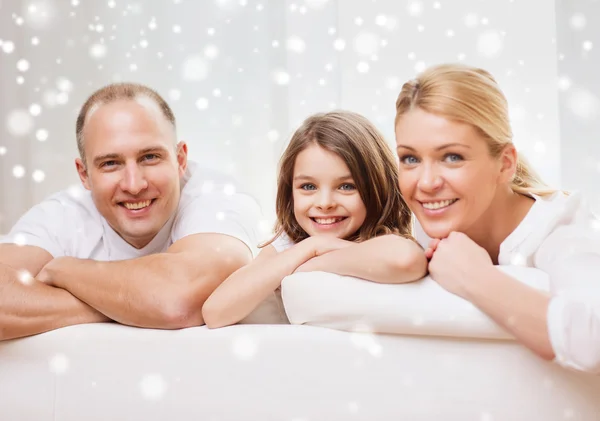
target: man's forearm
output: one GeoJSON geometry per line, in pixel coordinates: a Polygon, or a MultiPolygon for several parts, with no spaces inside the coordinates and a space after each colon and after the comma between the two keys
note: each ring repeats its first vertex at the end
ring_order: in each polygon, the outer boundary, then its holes
{"type": "Polygon", "coordinates": [[[78,324],[111,321],[106,316],[81,301],[68,292],[64,290],[43,284],[31,278],[22,277],[21,273],[12,268],[0,263],[0,340],[7,340],[37,334],[67,326],[78,324]]]}
{"type": "Polygon", "coordinates": [[[161,253],[130,260],[104,262],[71,258],[65,259],[50,270],[49,277],[53,285],[63,288],[81,300],[120,323],[134,326],[150,328],[177,328],[185,326],[201,324],[201,302],[196,312],[190,313],[187,303],[193,298],[189,296],[194,294],[193,283],[173,260],[174,256],[166,253],[161,253]]]}

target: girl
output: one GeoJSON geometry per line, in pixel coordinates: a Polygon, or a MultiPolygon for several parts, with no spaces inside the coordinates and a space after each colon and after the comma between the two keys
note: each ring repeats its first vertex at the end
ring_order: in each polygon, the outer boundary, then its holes
{"type": "Polygon", "coordinates": [[[397,182],[397,165],[392,152],[383,137],[367,119],[354,113],[341,111],[314,115],[306,120],[293,136],[280,161],[276,206],[276,237],[267,243],[253,262],[237,271],[218,287],[202,307],[204,320],[209,329],[234,324],[245,318],[280,287],[283,278],[297,271],[326,271],[382,283],[402,283],[421,279],[426,273],[427,260],[422,250],[411,237],[412,217],[401,196],[397,182]]]}
{"type": "Polygon", "coordinates": [[[432,241],[427,251],[430,275],[446,289],[473,303],[539,356],[576,370],[600,373],[600,248],[599,225],[578,194],[569,195],[547,187],[516,151],[512,141],[507,102],[493,77],[484,70],[458,65],[441,65],[427,70],[404,85],[396,103],[396,136],[399,161],[399,185],[405,200],[432,241]],[[498,270],[494,264],[536,267],[549,275],[551,286],[549,294],[533,289],[498,270]]]}

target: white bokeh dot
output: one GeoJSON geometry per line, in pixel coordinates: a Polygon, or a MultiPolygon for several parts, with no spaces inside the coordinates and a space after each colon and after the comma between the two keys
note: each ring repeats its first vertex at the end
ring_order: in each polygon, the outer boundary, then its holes
{"type": "Polygon", "coordinates": [[[7,54],[11,54],[14,50],[14,43],[11,41],[4,41],[2,44],[2,50],[7,54]]]}
{"type": "Polygon", "coordinates": [[[236,190],[235,186],[233,184],[227,183],[229,184],[225,184],[223,191],[226,195],[231,195],[235,194],[236,190]]]}
{"type": "Polygon", "coordinates": [[[474,13],[469,13],[464,17],[464,21],[465,25],[469,28],[473,28],[477,26],[479,23],[479,17],[474,13]]]}
{"type": "Polygon", "coordinates": [[[204,110],[208,108],[209,104],[209,102],[207,98],[201,97],[197,99],[195,103],[196,107],[200,110],[204,110]]]}
{"type": "Polygon", "coordinates": [[[571,87],[572,83],[569,77],[565,76],[561,76],[558,80],[558,86],[559,90],[564,91],[568,90],[571,87]]]}
{"type": "Polygon", "coordinates": [[[423,3],[420,1],[412,1],[408,3],[407,8],[409,15],[414,17],[419,16],[423,13],[423,3]]]}
{"type": "Polygon", "coordinates": [[[19,71],[24,72],[28,71],[30,67],[30,66],[29,62],[25,59],[20,59],[17,63],[17,65],[16,66],[19,71]]]}
{"type": "Polygon", "coordinates": [[[600,100],[595,95],[588,91],[583,89],[575,89],[577,90],[572,90],[567,99],[567,107],[573,115],[583,120],[590,120],[596,117],[600,114],[600,100]]]}
{"type": "Polygon", "coordinates": [[[380,37],[376,34],[371,32],[361,31],[354,39],[354,49],[359,55],[368,56],[372,55],[377,53],[380,47],[380,37]]]}
{"type": "Polygon", "coordinates": [[[204,80],[208,76],[209,68],[206,62],[202,57],[194,55],[186,58],[183,64],[182,75],[184,80],[189,81],[199,81],[204,80]]]}
{"type": "Polygon", "coordinates": [[[49,135],[47,130],[45,129],[38,129],[36,132],[36,139],[41,142],[43,142],[47,140],[49,135]]]}
{"type": "Polygon", "coordinates": [[[586,27],[587,21],[586,16],[582,13],[576,13],[571,16],[569,22],[572,29],[580,31],[584,29],[586,27]]]}
{"type": "Polygon", "coordinates": [[[34,170],[34,171],[32,174],[32,178],[35,182],[40,183],[44,181],[45,177],[45,173],[41,170],[34,170]]]}
{"type": "Polygon", "coordinates": [[[418,61],[415,63],[414,70],[418,73],[419,73],[423,72],[426,68],[426,63],[423,61],[418,61]]]}
{"type": "Polygon", "coordinates": [[[270,130],[267,134],[267,139],[271,142],[276,142],[279,138],[280,136],[278,131],[273,129],[274,130],[270,130]]]}
{"type": "Polygon", "coordinates": [[[276,84],[281,85],[288,85],[291,79],[290,75],[284,70],[282,70],[278,69],[280,70],[275,70],[273,73],[273,78],[276,84]]]}
{"type": "Polygon", "coordinates": [[[333,44],[335,50],[339,51],[343,51],[345,48],[346,44],[344,40],[340,38],[339,38],[335,40],[333,44]]]}
{"type": "Polygon", "coordinates": [[[232,347],[232,351],[234,355],[238,358],[242,360],[249,360],[253,358],[256,354],[258,350],[258,342],[257,338],[248,334],[241,334],[236,336],[233,340],[232,347]]]}
{"type": "Polygon", "coordinates": [[[178,89],[170,89],[168,92],[168,96],[171,101],[178,101],[181,97],[181,91],[178,89]]]}
{"type": "Polygon", "coordinates": [[[154,400],[162,398],[167,390],[167,386],[165,381],[161,375],[152,373],[153,374],[148,374],[143,377],[140,382],[139,385],[142,396],[146,399],[150,400],[154,400]]]}
{"type": "Polygon", "coordinates": [[[587,40],[583,42],[582,47],[585,51],[591,51],[593,47],[593,45],[592,41],[588,40],[587,40]]]}
{"type": "Polygon", "coordinates": [[[28,134],[33,129],[34,123],[33,119],[31,115],[28,111],[18,109],[10,112],[7,116],[6,123],[7,129],[10,134],[14,136],[23,136],[28,134]]]}
{"type": "MultiPolygon", "coordinates": [[[[25,270],[20,270],[18,273],[18,278],[21,283],[25,285],[30,285],[34,282],[34,278],[29,271],[25,270]]],[[[16,243],[15,243],[15,244],[19,245],[16,243]]]]}
{"type": "Polygon", "coordinates": [[[0,146],[0,156],[2,156],[6,155],[7,151],[7,148],[4,146],[0,146]]]}
{"type": "Polygon", "coordinates": [[[362,61],[357,64],[357,71],[360,73],[366,73],[369,71],[370,67],[368,63],[364,61],[362,61]]]}
{"type": "Polygon", "coordinates": [[[95,59],[100,59],[106,56],[107,50],[107,49],[106,45],[102,44],[92,44],[94,45],[90,46],[89,53],[90,56],[95,59]]]}
{"type": "Polygon", "coordinates": [[[306,45],[305,41],[301,38],[297,36],[292,36],[287,39],[286,44],[287,49],[293,52],[298,53],[302,53],[306,50],[306,45]]]}
{"type": "Polygon", "coordinates": [[[58,375],[63,374],[68,370],[69,366],[69,360],[64,354],[60,353],[51,357],[49,361],[49,367],[51,372],[58,375]]]}
{"type": "Polygon", "coordinates": [[[26,237],[25,235],[21,233],[17,233],[14,237],[13,240],[14,244],[18,245],[19,246],[23,246],[27,244],[26,237]]]}
{"type": "Polygon", "coordinates": [[[477,41],[477,50],[479,54],[487,58],[494,58],[499,56],[503,49],[503,42],[501,34],[497,31],[493,30],[483,32],[478,38],[477,41]]]}
{"type": "Polygon", "coordinates": [[[205,47],[204,52],[205,57],[212,60],[213,59],[217,58],[219,54],[219,50],[217,46],[213,45],[209,45],[205,47]]]}
{"type": "Polygon", "coordinates": [[[12,170],[12,173],[15,178],[22,178],[25,174],[25,168],[21,165],[15,165],[12,170]]]}
{"type": "Polygon", "coordinates": [[[41,112],[41,106],[38,104],[34,104],[31,104],[29,108],[29,111],[32,116],[38,116],[41,112]]]}

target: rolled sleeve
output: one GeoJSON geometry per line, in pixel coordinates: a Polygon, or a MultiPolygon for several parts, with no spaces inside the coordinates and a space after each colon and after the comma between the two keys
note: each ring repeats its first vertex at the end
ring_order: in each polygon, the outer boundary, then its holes
{"type": "Polygon", "coordinates": [[[566,296],[559,295],[552,298],[548,309],[548,330],[550,339],[555,355],[555,362],[562,366],[576,370],[600,375],[600,303],[566,296]]]}
{"type": "Polygon", "coordinates": [[[34,206],[19,219],[7,235],[0,237],[0,243],[9,243],[25,246],[36,246],[45,250],[55,258],[60,257],[65,255],[65,250],[59,239],[58,233],[65,222],[63,205],[58,200],[47,200],[34,206]]]}

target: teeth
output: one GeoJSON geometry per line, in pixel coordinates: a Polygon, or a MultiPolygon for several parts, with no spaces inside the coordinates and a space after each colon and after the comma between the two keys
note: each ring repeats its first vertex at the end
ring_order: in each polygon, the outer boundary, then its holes
{"type": "Polygon", "coordinates": [[[138,210],[146,207],[150,205],[151,201],[152,200],[146,200],[146,201],[134,203],[131,203],[125,202],[124,205],[127,209],[132,210],[138,210]]]}
{"type": "Polygon", "coordinates": [[[427,209],[434,210],[446,207],[455,202],[458,199],[449,199],[451,200],[447,200],[436,202],[422,203],[423,207],[427,209]]]}
{"type": "Polygon", "coordinates": [[[314,218],[314,219],[318,224],[327,225],[333,224],[340,221],[344,219],[345,218],[341,217],[339,218],[314,218]]]}

